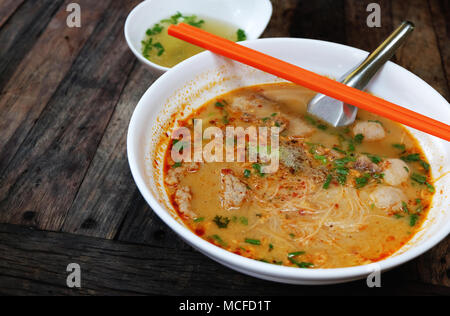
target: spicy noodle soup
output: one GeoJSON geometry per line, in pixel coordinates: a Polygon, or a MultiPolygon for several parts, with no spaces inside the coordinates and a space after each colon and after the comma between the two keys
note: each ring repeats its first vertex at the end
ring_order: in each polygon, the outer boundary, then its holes
{"type": "MultiPolygon", "coordinates": [[[[354,266],[376,262],[393,254],[417,232],[428,212],[434,191],[428,162],[417,142],[405,128],[398,124],[359,109],[355,124],[342,128],[334,128],[306,114],[306,105],[315,93],[297,85],[284,83],[245,87],[220,96],[208,102],[179,124],[193,130],[193,119],[202,119],[204,128],[213,126],[225,130],[226,126],[245,127],[254,126],[279,127],[279,169],[274,173],[261,173],[264,162],[174,162],[171,157],[173,147],[180,151],[192,145],[177,139],[172,140],[165,157],[164,177],[166,189],[174,207],[187,226],[199,236],[219,247],[246,257],[274,264],[304,268],[333,268],[354,266]]],[[[205,146],[211,140],[203,140],[205,146]]]]}

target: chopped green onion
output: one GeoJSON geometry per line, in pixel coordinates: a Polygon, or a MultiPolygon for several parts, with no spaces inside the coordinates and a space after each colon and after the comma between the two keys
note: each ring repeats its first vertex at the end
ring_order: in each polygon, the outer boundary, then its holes
{"type": "Polygon", "coordinates": [[[253,245],[260,245],[261,243],[261,241],[257,239],[253,239],[247,238],[246,237],[245,242],[253,245]]]}
{"type": "Polygon", "coordinates": [[[220,245],[225,246],[226,246],[226,244],[219,235],[215,235],[211,236],[212,238],[213,239],[219,243],[220,245]]]}
{"type": "Polygon", "coordinates": [[[238,29],[237,32],[237,41],[245,41],[247,38],[245,31],[242,29],[238,29]]]}
{"type": "Polygon", "coordinates": [[[410,223],[409,223],[411,227],[415,226],[419,218],[420,217],[416,214],[411,214],[410,217],[410,223]]]}
{"type": "Polygon", "coordinates": [[[420,175],[422,174],[414,173],[411,175],[411,179],[420,184],[425,184],[426,182],[426,176],[420,175]]]}
{"type": "Polygon", "coordinates": [[[328,162],[328,161],[327,157],[322,155],[314,154],[314,158],[317,160],[319,160],[322,164],[326,165],[328,162]]]}
{"type": "Polygon", "coordinates": [[[357,189],[364,187],[368,183],[370,175],[368,174],[363,175],[365,176],[355,178],[356,186],[357,189]]]}
{"type": "Polygon", "coordinates": [[[402,209],[405,213],[409,214],[410,213],[406,202],[402,201],[402,209]]]}
{"type": "Polygon", "coordinates": [[[355,134],[354,141],[357,144],[361,144],[364,138],[364,135],[362,134],[357,134],[356,136],[355,134]]]}
{"type": "Polygon", "coordinates": [[[328,174],[325,182],[323,185],[323,189],[328,189],[331,183],[333,176],[330,174],[328,174]]]}
{"type": "Polygon", "coordinates": [[[215,217],[213,220],[214,223],[220,228],[227,228],[228,224],[229,224],[230,220],[228,217],[216,216],[215,217]]]}
{"type": "Polygon", "coordinates": [[[400,157],[400,159],[404,160],[406,162],[420,161],[421,160],[420,158],[420,154],[416,153],[414,154],[408,154],[410,155],[400,157]]]}
{"type": "Polygon", "coordinates": [[[173,168],[181,167],[182,165],[182,163],[181,162],[177,162],[173,164],[172,167],[173,168]]]}
{"type": "Polygon", "coordinates": [[[406,148],[404,144],[393,144],[392,146],[397,149],[402,150],[400,151],[405,151],[406,148]]]}

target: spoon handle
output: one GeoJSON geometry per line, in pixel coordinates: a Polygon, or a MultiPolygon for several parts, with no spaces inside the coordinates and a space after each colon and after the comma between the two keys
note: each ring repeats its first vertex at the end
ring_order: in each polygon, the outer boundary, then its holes
{"type": "Polygon", "coordinates": [[[344,79],[340,82],[362,91],[368,84],[371,79],[386,62],[391,59],[395,52],[403,43],[414,29],[414,23],[405,20],[390,36],[357,67],[344,77],[344,79]]]}

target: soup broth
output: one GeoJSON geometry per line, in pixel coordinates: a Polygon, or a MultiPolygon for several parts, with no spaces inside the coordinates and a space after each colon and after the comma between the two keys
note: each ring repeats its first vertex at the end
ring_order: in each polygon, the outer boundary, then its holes
{"type": "MultiPolygon", "coordinates": [[[[331,268],[355,266],[375,262],[391,255],[408,242],[420,227],[429,209],[434,191],[427,160],[417,142],[403,126],[359,109],[355,124],[344,128],[334,128],[307,114],[306,105],[315,93],[297,85],[284,83],[246,87],[233,91],[209,101],[180,124],[193,130],[193,118],[203,120],[204,128],[214,126],[225,130],[225,126],[276,126],[280,128],[279,167],[275,173],[260,173],[262,162],[216,162],[210,163],[174,162],[171,157],[172,147],[177,146],[184,150],[178,139],[172,140],[166,153],[164,175],[167,192],[175,208],[188,227],[199,236],[219,247],[246,257],[274,264],[304,268],[331,268]]],[[[206,144],[211,140],[202,140],[206,144]]]]}
{"type": "Polygon", "coordinates": [[[179,13],[173,16],[169,19],[163,20],[148,30],[146,35],[142,43],[142,51],[145,58],[164,67],[172,67],[184,60],[197,54],[205,50],[195,45],[186,42],[169,35],[167,30],[170,24],[176,24],[180,22],[189,23],[206,31],[233,41],[246,39],[238,37],[243,31],[231,23],[208,17],[198,17],[194,15],[185,17],[179,13]]]}

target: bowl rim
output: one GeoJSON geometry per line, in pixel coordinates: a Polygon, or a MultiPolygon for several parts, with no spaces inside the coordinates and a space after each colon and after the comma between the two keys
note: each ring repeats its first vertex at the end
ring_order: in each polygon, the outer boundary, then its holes
{"type": "MultiPolygon", "coordinates": [[[[143,7],[149,5],[153,0],[144,0],[137,5],[131,10],[126,19],[124,26],[124,34],[127,44],[129,48],[138,59],[141,62],[152,68],[153,68],[162,73],[166,72],[176,66],[172,67],[168,67],[162,66],[149,60],[143,56],[141,52],[136,49],[132,43],[131,39],[129,34],[130,26],[134,18],[143,7]]],[[[268,16],[265,22],[262,23],[261,29],[256,36],[249,39],[251,41],[259,38],[267,27],[270,21],[273,11],[273,6],[270,0],[263,0],[268,9],[268,16]]]]}
{"type": "MultiPolygon", "coordinates": [[[[127,154],[131,172],[139,190],[154,212],[175,232],[185,241],[204,254],[218,262],[239,271],[246,271],[275,278],[310,281],[337,281],[347,279],[364,277],[376,270],[382,271],[391,269],[415,258],[429,250],[445,238],[450,232],[450,222],[448,222],[438,231],[419,245],[393,257],[391,256],[374,263],[352,267],[321,269],[301,269],[293,267],[280,266],[251,259],[238,255],[214,245],[193,233],[190,229],[184,226],[164,210],[148,188],[143,176],[139,171],[139,157],[135,154],[138,150],[135,145],[134,140],[139,138],[137,119],[154,92],[159,90],[189,64],[201,62],[204,57],[213,53],[205,51],[181,62],[164,74],[151,85],[139,101],[133,113],[129,126],[127,137],[127,154]]],[[[270,42],[299,41],[324,44],[333,47],[343,47],[356,52],[368,54],[366,51],[346,45],[325,41],[312,39],[279,37],[259,39],[243,42],[242,45],[251,46],[257,42],[266,41],[270,42]]],[[[404,68],[392,62],[387,63],[396,70],[410,76],[412,80],[417,80],[438,97],[448,103],[438,92],[423,80],[404,68]]]]}

